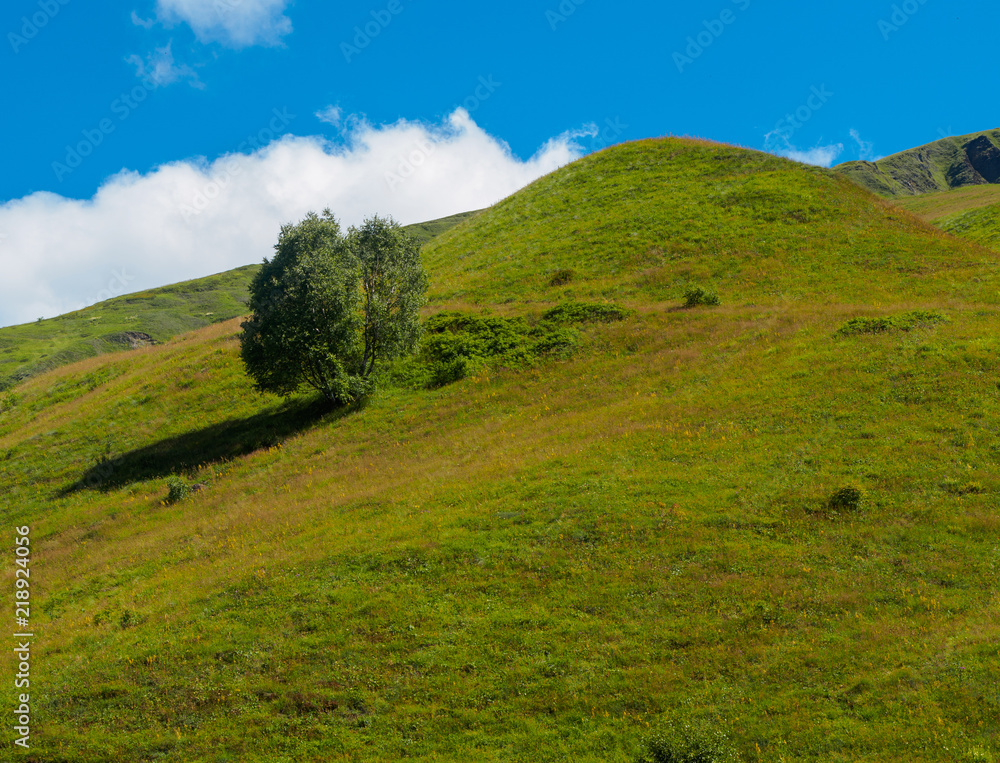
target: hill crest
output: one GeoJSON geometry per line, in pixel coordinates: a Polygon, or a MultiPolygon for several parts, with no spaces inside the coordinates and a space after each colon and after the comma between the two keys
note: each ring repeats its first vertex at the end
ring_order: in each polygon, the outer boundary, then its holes
{"type": "Polygon", "coordinates": [[[946,138],[885,157],[874,162],[864,161],[849,162],[836,166],[836,170],[877,194],[888,197],[911,196],[969,186],[1000,183],[1000,128],[981,132],[946,138]]]}

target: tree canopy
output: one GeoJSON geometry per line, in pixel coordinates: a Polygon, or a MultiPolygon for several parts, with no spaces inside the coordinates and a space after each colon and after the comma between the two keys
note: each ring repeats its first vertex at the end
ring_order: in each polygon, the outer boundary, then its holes
{"type": "Polygon", "coordinates": [[[242,324],[241,355],[249,375],[260,390],[289,396],[305,384],[317,389],[332,402],[350,403],[370,391],[378,364],[413,351],[420,338],[419,308],[425,303],[427,280],[419,258],[419,244],[392,220],[374,216],[344,235],[332,212],[325,210],[321,216],[311,212],[301,222],[282,227],[272,260],[266,260],[250,285],[249,316],[242,324]]]}

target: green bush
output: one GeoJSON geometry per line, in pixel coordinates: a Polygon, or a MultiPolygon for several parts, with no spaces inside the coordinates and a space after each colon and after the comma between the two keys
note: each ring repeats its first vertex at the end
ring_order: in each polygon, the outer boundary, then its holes
{"type": "Polygon", "coordinates": [[[551,277],[548,283],[549,287],[555,287],[567,284],[575,278],[575,272],[571,269],[562,269],[555,272],[551,277]]]}
{"type": "Polygon", "coordinates": [[[840,335],[847,336],[888,333],[895,331],[909,331],[915,328],[924,327],[940,323],[946,322],[948,318],[935,311],[916,310],[894,316],[874,318],[866,317],[858,317],[848,320],[836,333],[840,335]]]}
{"type": "Polygon", "coordinates": [[[424,371],[411,368],[399,372],[412,379],[422,375],[429,387],[439,387],[473,375],[490,362],[512,367],[530,366],[543,357],[569,357],[579,342],[579,331],[572,326],[580,324],[617,321],[627,316],[630,312],[614,305],[568,302],[546,311],[538,322],[532,325],[523,318],[506,318],[449,312],[431,316],[424,325],[424,336],[419,361],[424,371]]]}
{"type": "Polygon", "coordinates": [[[570,324],[593,323],[609,323],[623,320],[629,315],[629,311],[616,305],[573,302],[566,302],[545,312],[542,317],[543,322],[565,325],[570,324]]]}
{"type": "Polygon", "coordinates": [[[191,494],[191,489],[189,485],[179,478],[173,477],[168,480],[168,491],[167,504],[174,504],[184,500],[191,494]]]}
{"type": "Polygon", "coordinates": [[[832,511],[854,511],[860,508],[864,500],[864,492],[861,488],[854,486],[845,486],[835,491],[828,500],[827,507],[832,511]]]}
{"type": "Polygon", "coordinates": [[[735,759],[735,753],[726,734],[722,730],[708,728],[704,726],[694,728],[689,722],[679,728],[673,727],[646,741],[647,753],[638,758],[637,763],[722,763],[735,759]]]}
{"type": "Polygon", "coordinates": [[[684,293],[685,307],[690,308],[698,306],[716,306],[720,304],[720,299],[715,293],[700,286],[695,286],[690,288],[684,293]]]}

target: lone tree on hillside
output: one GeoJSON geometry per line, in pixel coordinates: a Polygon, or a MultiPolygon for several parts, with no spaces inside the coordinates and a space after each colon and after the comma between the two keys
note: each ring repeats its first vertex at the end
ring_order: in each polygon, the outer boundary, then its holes
{"type": "Polygon", "coordinates": [[[369,392],[379,363],[413,351],[420,336],[418,312],[425,300],[427,280],[419,259],[419,244],[394,221],[376,216],[366,220],[360,228],[350,228],[345,237],[330,209],[319,216],[311,212],[299,224],[282,226],[273,260],[266,259],[250,285],[249,318],[242,323],[241,357],[257,389],[288,396],[305,384],[315,388],[333,403],[350,403],[369,392]]]}

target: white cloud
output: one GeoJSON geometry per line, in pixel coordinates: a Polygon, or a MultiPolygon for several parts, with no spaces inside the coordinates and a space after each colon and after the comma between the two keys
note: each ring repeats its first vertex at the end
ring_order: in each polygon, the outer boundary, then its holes
{"type": "Polygon", "coordinates": [[[849,132],[851,136],[859,146],[859,159],[866,161],[876,161],[884,157],[875,154],[873,143],[862,139],[858,130],[852,128],[849,132]]]}
{"type": "Polygon", "coordinates": [[[845,147],[841,143],[825,145],[818,145],[808,149],[801,149],[790,142],[790,132],[776,129],[764,135],[764,150],[773,154],[811,165],[830,167],[843,151],[845,147]]]}
{"type": "Polygon", "coordinates": [[[824,167],[830,167],[844,150],[843,144],[837,144],[818,146],[808,149],[799,149],[792,146],[788,148],[774,151],[776,154],[802,163],[824,167]]]}
{"type": "Polygon", "coordinates": [[[183,79],[188,80],[191,85],[202,90],[204,86],[197,74],[190,66],[176,64],[171,48],[171,43],[164,47],[156,48],[154,52],[143,58],[138,55],[132,55],[126,58],[127,62],[135,66],[137,77],[144,80],[148,78],[157,86],[165,86],[183,79]]]}
{"type": "MultiPolygon", "coordinates": [[[[108,180],[90,201],[70,200],[51,193],[38,193],[0,205],[0,264],[6,276],[0,282],[0,326],[58,315],[122,291],[122,280],[134,291],[223,271],[270,257],[281,224],[300,220],[307,211],[330,207],[345,227],[375,213],[392,215],[404,225],[489,206],[541,176],[579,157],[583,152],[572,132],[548,142],[526,162],[514,156],[504,142],[484,132],[461,108],[438,126],[404,121],[379,128],[349,117],[345,144],[333,144],[320,137],[285,136],[250,154],[233,154],[214,161],[185,161],[164,165],[145,175],[124,171],[108,180]]],[[[262,143],[270,138],[265,128],[262,143]]]]}
{"type": "Polygon", "coordinates": [[[341,126],[342,116],[342,111],[340,107],[334,106],[331,105],[315,113],[315,116],[322,122],[330,124],[336,127],[341,126]]]}
{"type": "Polygon", "coordinates": [[[292,32],[292,22],[284,13],[289,0],[157,0],[157,18],[168,26],[179,22],[187,23],[201,42],[219,42],[235,48],[241,48],[256,45],[278,45],[283,37],[292,32]]]}
{"type": "Polygon", "coordinates": [[[151,29],[155,23],[155,19],[144,19],[139,16],[137,12],[133,10],[131,16],[132,23],[137,26],[140,26],[147,30],[151,29]]]}

